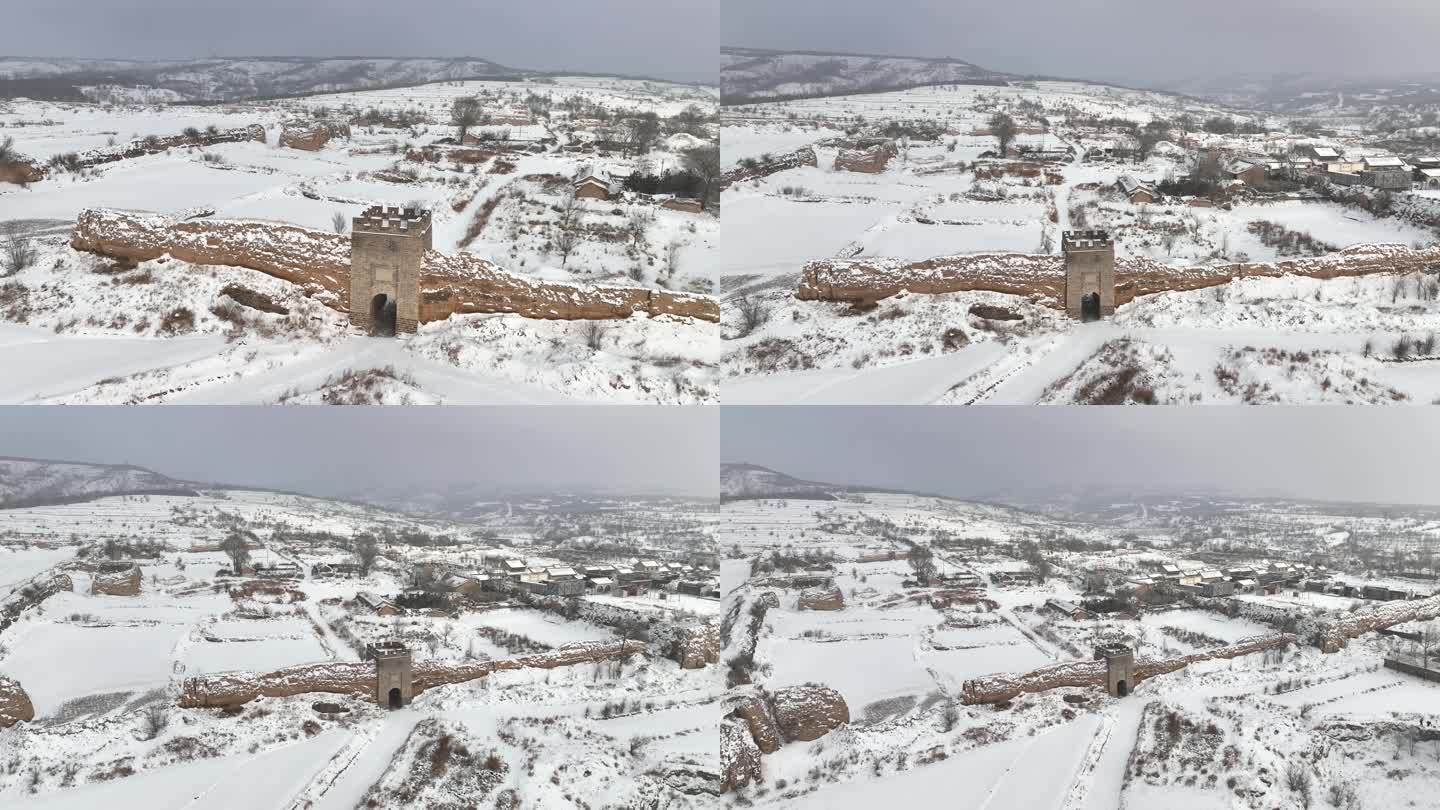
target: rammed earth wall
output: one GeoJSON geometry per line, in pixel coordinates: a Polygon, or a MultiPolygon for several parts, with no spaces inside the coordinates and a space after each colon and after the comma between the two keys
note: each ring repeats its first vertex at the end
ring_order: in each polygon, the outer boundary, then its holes
{"type": "MultiPolygon", "coordinates": [[[[167,255],[189,263],[246,267],[301,285],[316,298],[342,312],[349,309],[350,237],[267,221],[209,220],[176,221],[164,216],[107,209],[87,209],[78,216],[71,245],[76,249],[131,261],[147,261],[167,255]]],[[[714,297],[655,289],[546,282],[505,271],[492,262],[470,254],[448,254],[433,250],[426,252],[421,280],[420,323],[443,320],[453,314],[482,313],[512,313],[539,319],[588,320],[619,319],[638,313],[681,316],[719,322],[719,304],[714,297]]]]}
{"type": "MultiPolygon", "coordinates": [[[[374,662],[338,662],[291,667],[268,673],[225,673],[186,679],[178,705],[189,708],[240,705],[259,697],[282,697],[310,693],[340,694],[373,699],[377,673],[374,662]]],[[[462,664],[420,660],[413,662],[413,691],[416,696],[428,689],[478,679],[497,671],[531,668],[549,669],[645,652],[645,644],[637,641],[610,642],[586,642],[568,645],[553,651],[509,659],[462,664]]]]}
{"type": "MultiPolygon", "coordinates": [[[[820,260],[805,264],[796,293],[798,299],[849,302],[873,302],[902,292],[934,294],[979,290],[1026,296],[1051,307],[1062,308],[1065,280],[1064,259],[1059,256],[1006,253],[942,256],[915,262],[885,258],[820,260]]],[[[1384,273],[1410,273],[1440,264],[1440,248],[1413,249],[1400,244],[1369,244],[1352,246],[1325,256],[1261,263],[1242,263],[1204,266],[1172,267],[1147,258],[1116,259],[1115,304],[1124,304],[1140,296],[1167,291],[1193,290],[1220,285],[1238,278],[1298,275],[1323,279],[1384,273]]]]}
{"type": "MultiPolygon", "coordinates": [[[[1061,687],[1106,687],[1107,665],[1104,659],[1056,664],[1022,674],[996,674],[964,681],[962,688],[962,703],[969,705],[999,703],[1025,693],[1039,692],[1061,687]]],[[[1286,647],[1297,642],[1295,635],[1279,634],[1274,636],[1253,637],[1219,648],[1170,659],[1135,661],[1133,670],[1136,683],[1155,676],[1173,672],[1200,661],[1231,658],[1271,649],[1286,647]]]]}

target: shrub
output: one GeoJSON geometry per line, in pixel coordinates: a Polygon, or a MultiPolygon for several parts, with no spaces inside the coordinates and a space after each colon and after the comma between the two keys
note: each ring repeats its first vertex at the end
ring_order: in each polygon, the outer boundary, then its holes
{"type": "Polygon", "coordinates": [[[193,331],[195,323],[195,317],[193,311],[182,307],[171,311],[162,318],[159,327],[159,333],[167,335],[177,335],[193,331]]]}

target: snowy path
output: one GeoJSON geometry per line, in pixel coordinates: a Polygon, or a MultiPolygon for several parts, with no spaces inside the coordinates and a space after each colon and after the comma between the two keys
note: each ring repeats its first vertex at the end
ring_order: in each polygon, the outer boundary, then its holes
{"type": "Polygon", "coordinates": [[[1013,627],[1044,655],[1054,661],[1059,661],[1069,657],[1056,649],[1048,642],[1043,640],[1032,630],[1017,619],[1009,609],[999,611],[999,615],[1013,627]]]}
{"type": "Polygon", "coordinates": [[[23,403],[31,400],[60,398],[107,378],[123,377],[149,370],[179,366],[218,354],[225,346],[224,338],[218,335],[165,339],[57,336],[48,330],[0,323],[0,367],[8,372],[0,377],[0,403],[23,403]]]}
{"type": "Polygon", "coordinates": [[[256,755],[207,760],[145,771],[132,777],[56,791],[33,798],[21,798],[8,805],[12,810],[89,810],[96,807],[145,808],[152,810],[240,810],[283,807],[306,786],[346,739],[348,735],[332,732],[256,755]]]}
{"type": "Polygon", "coordinates": [[[735,379],[722,383],[721,400],[726,404],[850,404],[929,403],[944,395],[950,388],[1003,358],[1006,348],[995,342],[985,342],[943,356],[859,371],[844,369],[816,370],[735,379]]]}
{"type": "Polygon", "coordinates": [[[1121,327],[1105,320],[1074,326],[1053,350],[1040,356],[1026,368],[998,386],[982,401],[986,404],[1034,404],[1051,383],[1070,374],[1108,341],[1126,337],[1166,347],[1173,354],[1176,367],[1208,373],[1225,347],[1251,345],[1289,349],[1354,348],[1360,339],[1351,334],[1302,333],[1273,330],[1170,328],[1139,328],[1121,327]]]}
{"type": "MultiPolygon", "coordinates": [[[[314,626],[322,646],[331,660],[350,661],[360,661],[358,654],[346,643],[336,636],[321,616],[314,599],[308,599],[300,603],[314,626]]],[[[276,555],[297,566],[301,573],[302,582],[311,579],[310,570],[303,560],[280,549],[271,547],[267,543],[266,548],[276,555]]]]}
{"type": "Polygon", "coordinates": [[[1090,773],[1077,786],[1078,796],[1084,803],[1075,805],[1090,810],[1111,810],[1120,806],[1125,769],[1138,736],[1140,719],[1147,701],[1140,699],[1118,701],[1114,714],[1106,716],[1106,728],[1101,732],[1107,734],[1099,757],[1090,773]]]}
{"type": "Polygon", "coordinates": [[[295,804],[311,810],[350,810],[359,806],[367,790],[379,779],[422,715],[413,709],[403,709],[389,712],[376,731],[356,737],[344,750],[338,752],[330,764],[308,787],[303,797],[297,797],[295,804]]]}
{"type": "Polygon", "coordinates": [[[289,390],[310,390],[320,386],[326,379],[349,369],[361,370],[391,366],[412,376],[421,390],[438,397],[449,404],[532,403],[555,403],[571,401],[559,393],[522,383],[492,378],[426,360],[406,351],[402,340],[354,336],[342,341],[329,351],[314,354],[272,370],[231,382],[181,392],[164,400],[171,403],[271,404],[289,390]]]}
{"type": "MultiPolygon", "coordinates": [[[[1364,338],[1355,335],[1253,329],[1148,328],[1120,326],[1106,320],[1072,326],[1068,331],[1008,346],[989,340],[943,356],[866,369],[824,369],[735,378],[722,383],[721,400],[727,404],[930,404],[941,400],[945,404],[1035,404],[1052,383],[1072,373],[1108,341],[1126,337],[1166,347],[1173,356],[1177,367],[1192,373],[1208,373],[1225,347],[1248,345],[1305,350],[1335,348],[1353,351],[1364,338]]],[[[1396,376],[1418,373],[1420,364],[1386,370],[1396,376]]]]}
{"type": "Polygon", "coordinates": [[[1008,741],[958,754],[941,763],[917,767],[878,779],[865,778],[826,787],[795,800],[783,800],[767,806],[795,810],[872,810],[876,807],[905,805],[943,807],[947,810],[1060,810],[1086,752],[1087,743],[1101,723],[1099,715],[1090,715],[1045,731],[1034,737],[1008,741]]]}
{"type": "Polygon", "coordinates": [[[1087,751],[1086,743],[1102,724],[1098,715],[1088,715],[1037,735],[1019,756],[1015,758],[993,786],[978,810],[1060,809],[1087,751]],[[1050,778],[1037,778],[1041,773],[1050,778]]]}
{"type": "Polygon", "coordinates": [[[391,367],[412,377],[421,392],[449,404],[546,404],[576,402],[559,392],[526,383],[491,377],[429,360],[406,351],[404,340],[353,336],[326,347],[309,347],[290,360],[271,351],[270,358],[284,363],[275,368],[247,374],[240,359],[221,355],[229,348],[221,335],[160,339],[57,336],[47,330],[5,324],[0,326],[0,367],[12,372],[0,377],[0,403],[66,402],[103,379],[125,378],[146,372],[162,371],[151,384],[156,390],[146,390],[144,381],[122,383],[134,399],[155,403],[220,404],[272,404],[290,390],[312,390],[344,371],[391,367]]]}

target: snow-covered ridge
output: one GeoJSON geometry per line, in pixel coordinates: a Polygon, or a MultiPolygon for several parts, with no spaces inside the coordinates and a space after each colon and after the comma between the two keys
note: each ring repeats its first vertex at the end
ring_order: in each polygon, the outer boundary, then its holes
{"type": "Polygon", "coordinates": [[[1005,83],[1007,76],[957,59],[850,54],[806,51],[776,51],[721,47],[721,97],[728,103],[765,100],[769,98],[788,98],[890,90],[933,84],[952,83],[1005,83]]]}
{"type": "Polygon", "coordinates": [[[950,500],[947,496],[873,486],[837,484],[800,479],[764,466],[742,462],[722,462],[720,473],[720,492],[722,500],[779,497],[833,499],[840,493],[871,493],[889,495],[896,494],[950,500]]]}
{"type": "Polygon", "coordinates": [[[745,463],[722,463],[720,473],[720,493],[723,498],[743,498],[797,496],[828,498],[831,492],[845,488],[835,485],[799,479],[762,466],[745,463]]]}
{"type": "Polygon", "coordinates": [[[110,465],[0,457],[0,508],[127,494],[194,494],[193,486],[146,469],[130,465],[110,465]]]}
{"type": "Polygon", "coordinates": [[[0,79],[61,78],[72,77],[92,94],[102,94],[110,88],[143,86],[154,90],[169,91],[177,101],[232,101],[250,98],[372,89],[390,86],[493,77],[522,76],[533,72],[514,69],[479,58],[436,59],[370,58],[238,57],[203,60],[148,61],[144,60],[93,60],[62,58],[36,59],[0,59],[0,79]]]}

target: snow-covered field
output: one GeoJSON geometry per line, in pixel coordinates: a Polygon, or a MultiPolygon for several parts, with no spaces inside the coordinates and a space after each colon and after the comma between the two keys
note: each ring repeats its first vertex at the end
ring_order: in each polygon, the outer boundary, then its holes
{"type": "Polygon", "coordinates": [[[806,262],[835,257],[921,259],[971,253],[1057,254],[1062,231],[1089,227],[1109,230],[1120,258],[1142,257],[1177,267],[1241,261],[1269,261],[1375,243],[1433,245],[1434,229],[1325,199],[1303,189],[1252,194],[1231,205],[1201,208],[1179,201],[1132,204],[1114,188],[1124,174],[1151,183],[1186,174],[1202,145],[1275,155],[1300,142],[1277,118],[1218,109],[1193,99],[1075,83],[1034,82],[1004,88],[956,85],[725,108],[723,158],[727,166],[815,144],[816,163],[733,184],[723,192],[728,237],[719,262],[724,301],[721,400],[733,404],[1035,403],[1430,403],[1440,398],[1432,336],[1440,325],[1440,289],[1433,272],[1336,279],[1246,278],[1212,290],[1151,294],[1120,306],[1111,322],[1079,325],[1037,297],[973,292],[891,298],[862,313],[844,304],[796,300],[792,294],[806,262]],[[1189,128],[1186,146],[1162,140],[1143,161],[1085,157],[1090,150],[1124,146],[1130,136],[1108,122],[1199,121],[1221,114],[1262,127],[1266,134],[1221,136],[1189,128]],[[835,169],[835,141],[844,131],[888,134],[897,149],[886,170],[873,174],[835,169]],[[1054,162],[1034,164],[981,157],[997,144],[985,129],[996,110],[1007,110],[1021,124],[1018,147],[1071,151],[1054,162]],[[975,314],[976,306],[1009,312],[1002,320],[975,314]]]}
{"type": "Polygon", "coordinates": [[[0,124],[16,150],[42,163],[55,156],[214,126],[224,130],[256,124],[266,127],[266,141],[184,146],[74,172],[59,171],[26,187],[0,183],[0,225],[13,220],[34,231],[40,255],[32,267],[0,282],[0,365],[13,370],[0,387],[0,401],[43,403],[543,403],[589,401],[687,403],[716,401],[718,346],[714,324],[689,318],[643,317],[601,325],[603,336],[592,337],[585,323],[531,320],[514,316],[458,316],[397,340],[360,338],[341,315],[320,305],[297,286],[250,270],[156,260],[129,271],[67,247],[69,227],[82,209],[104,207],[287,223],[328,231],[373,205],[418,205],[432,209],[435,249],[477,254],[512,272],[564,282],[636,285],[712,293],[720,249],[720,224],[716,216],[666,210],[644,199],[581,202],[577,220],[577,243],[567,257],[556,248],[559,213],[575,176],[589,170],[615,176],[683,170],[686,149],[714,142],[714,90],[662,83],[566,76],[548,83],[470,81],[209,107],[71,104],[20,100],[0,104],[0,124]],[[678,114],[692,115],[691,132],[663,128],[652,149],[642,154],[571,151],[609,132],[598,117],[653,114],[667,123],[678,114]],[[464,161],[425,156],[436,141],[455,138],[449,106],[465,95],[479,97],[486,116],[528,115],[534,124],[476,126],[471,134],[512,140],[509,152],[490,141],[463,148],[464,161]],[[278,140],[285,122],[315,116],[362,121],[317,151],[281,147],[278,140]],[[291,313],[275,315],[231,303],[220,292],[228,283],[266,294],[291,313]],[[165,315],[184,311],[191,317],[166,323],[165,315]]]}
{"type": "MultiPolygon", "coordinates": [[[[723,657],[749,675],[748,687],[764,695],[801,684],[830,686],[845,700],[849,720],[810,742],[793,740],[760,757],[760,780],[730,794],[730,807],[861,808],[896,801],[970,808],[1076,809],[1151,806],[1198,808],[1419,807],[1412,797],[1440,786],[1430,727],[1440,718],[1440,686],[1381,667],[1382,657],[1411,643],[1370,633],[1330,656],[1303,642],[1289,650],[1200,663],[1145,680],[1123,699],[1093,688],[1060,688],[1017,697],[998,706],[960,704],[963,681],[992,673],[1023,673],[1057,662],[1089,660],[1101,639],[1121,638],[1134,645],[1138,659],[1170,658],[1277,631],[1274,626],[1210,607],[1158,604],[1133,618],[1118,614],[1078,620],[1048,610],[1047,599],[1071,601],[1125,592],[1122,583],[1197,552],[1196,526],[1240,544],[1264,525],[1271,544],[1258,555],[1314,546],[1332,537],[1422,537],[1429,512],[1357,511],[1350,505],[1289,507],[1256,503],[1186,516],[1168,509],[1118,518],[1050,517],[998,507],[914,496],[861,492],[833,501],[766,498],[725,502],[717,541],[726,550],[723,615],[734,616],[723,657]],[[930,595],[951,592],[955,585],[920,586],[908,560],[865,562],[862,558],[929,546],[940,575],[974,574],[981,599],[932,605],[930,595]],[[817,577],[838,589],[845,604],[834,610],[800,609],[798,595],[817,577]],[[1006,584],[990,578],[999,572],[1034,571],[1042,559],[1049,577],[1035,586],[1006,584]],[[1295,766],[1304,772],[1311,798],[1305,801],[1286,773],[1295,766]],[[1150,546],[1118,552],[1140,535],[1150,546]]],[[[1286,592],[1276,596],[1237,596],[1242,604],[1313,618],[1347,613],[1365,601],[1286,592]]]]}
{"type": "MultiPolygon", "coordinates": [[[[316,693],[254,700],[239,710],[181,709],[175,704],[186,678],[219,673],[266,672],[297,665],[360,661],[365,640],[404,638],[417,660],[464,661],[510,658],[577,643],[618,640],[611,627],[525,606],[498,597],[479,605],[393,617],[374,616],[352,602],[359,591],[398,596],[422,561],[464,571],[499,549],[483,544],[478,523],[423,519],[348,502],[244,490],[207,490],[195,496],[116,495],[73,504],[0,509],[0,602],[31,576],[63,572],[74,585],[22,610],[0,630],[0,674],[19,683],[33,704],[35,719],[0,731],[0,806],[21,808],[158,807],[406,807],[417,790],[431,807],[459,796],[480,806],[574,807],[579,795],[593,808],[706,806],[717,789],[714,702],[719,690],[716,666],[684,670],[664,650],[572,666],[499,672],[480,680],[429,690],[403,710],[388,711],[361,697],[316,693]],[[217,545],[238,527],[256,533],[251,565],[353,562],[352,538],[363,533],[383,539],[381,555],[366,577],[302,577],[277,583],[229,576],[231,560],[217,545]],[[111,554],[137,562],[141,573],[136,595],[92,594],[96,566],[111,554]],[[337,703],[339,712],[314,708],[317,699],[337,703]],[[438,745],[448,750],[448,761],[431,755],[438,745]]],[[[495,515],[522,557],[536,525],[565,525],[572,517],[517,499],[515,512],[495,515]]],[[[647,536],[647,517],[668,530],[713,521],[713,515],[638,502],[624,525],[642,542],[661,543],[647,536]]],[[[626,513],[612,497],[605,512],[582,512],[597,534],[626,513]]],[[[636,608],[682,610],[688,598],[673,593],[663,600],[653,594],[636,608]]]]}

